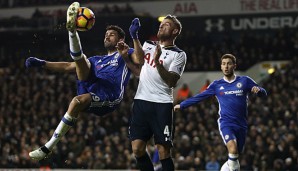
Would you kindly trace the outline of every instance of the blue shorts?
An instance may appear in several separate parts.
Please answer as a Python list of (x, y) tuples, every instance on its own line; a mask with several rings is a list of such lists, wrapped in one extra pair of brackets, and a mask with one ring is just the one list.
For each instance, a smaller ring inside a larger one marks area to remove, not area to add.
[(229, 126), (231, 127), (225, 127), (220, 129), (220, 133), (225, 144), (229, 141), (232, 140), (236, 140), (238, 152), (239, 154), (243, 152), (245, 144), (246, 137), (247, 131), (248, 130), (241, 128), (237, 127), (233, 127)]
[(172, 142), (174, 137), (174, 122), (173, 103), (157, 103), (141, 100), (134, 100), (132, 115), (130, 122), (129, 132), (129, 136), (131, 141), (138, 139), (142, 140), (146, 142), (154, 135), (154, 140), (155, 144), (165, 144), (171, 147), (174, 146)]
[[(85, 109), (84, 111), (89, 113), (93, 113), (98, 116), (103, 116), (114, 111), (119, 105), (120, 103), (120, 101), (112, 101), (106, 100), (106, 96), (107, 97), (109, 96), (103, 91), (107, 89), (103, 87), (100, 87), (98, 83), (93, 84), (87, 83), (89, 82), (78, 81), (77, 88), (77, 94), (79, 95), (89, 93), (91, 96), (92, 100), (90, 106)], [(88, 85), (90, 89), (87, 89)]]

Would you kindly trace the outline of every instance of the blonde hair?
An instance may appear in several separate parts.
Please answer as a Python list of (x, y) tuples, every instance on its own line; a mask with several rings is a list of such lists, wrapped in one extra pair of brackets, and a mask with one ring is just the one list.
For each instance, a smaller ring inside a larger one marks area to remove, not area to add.
[(178, 30), (178, 34), (176, 35), (179, 35), (180, 34), (182, 29), (182, 25), (180, 21), (178, 20), (176, 16), (168, 14), (165, 18), (166, 19), (170, 19), (172, 22), (173, 20), (173, 22), (177, 28)]

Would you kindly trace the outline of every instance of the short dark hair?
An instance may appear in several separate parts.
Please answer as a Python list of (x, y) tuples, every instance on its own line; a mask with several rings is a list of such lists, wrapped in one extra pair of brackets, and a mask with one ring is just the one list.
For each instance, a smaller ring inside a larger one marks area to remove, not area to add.
[(224, 59), (231, 59), (234, 65), (235, 63), (236, 65), (236, 57), (234, 55), (230, 54), (225, 54), (221, 57), (221, 61)]
[(172, 20), (175, 25), (178, 29), (178, 34), (176, 35), (179, 35), (180, 34), (182, 29), (182, 25), (180, 21), (178, 20), (176, 16), (168, 14), (165, 18), (165, 19), (169, 19)]
[(115, 30), (118, 34), (120, 39), (125, 39), (125, 33), (122, 28), (116, 25), (110, 25), (106, 27), (106, 30)]

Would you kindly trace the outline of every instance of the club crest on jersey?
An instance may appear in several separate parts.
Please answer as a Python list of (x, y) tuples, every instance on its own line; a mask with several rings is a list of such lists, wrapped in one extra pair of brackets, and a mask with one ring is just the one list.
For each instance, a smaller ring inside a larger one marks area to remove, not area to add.
[(165, 55), (163, 58), (166, 59), (169, 54), (167, 51)]
[(115, 54), (114, 58), (117, 59), (119, 57), (119, 53)]
[(237, 83), (236, 86), (237, 88), (241, 88), (242, 87), (242, 83)]

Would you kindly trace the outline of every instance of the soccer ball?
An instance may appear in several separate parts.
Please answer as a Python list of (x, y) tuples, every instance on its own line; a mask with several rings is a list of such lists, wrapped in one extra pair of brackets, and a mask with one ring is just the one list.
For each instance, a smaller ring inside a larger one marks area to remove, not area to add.
[(87, 31), (89, 30), (94, 26), (95, 22), (95, 16), (92, 10), (86, 7), (80, 7), (78, 12), (77, 17), (76, 24), (78, 32), (79, 31)]

